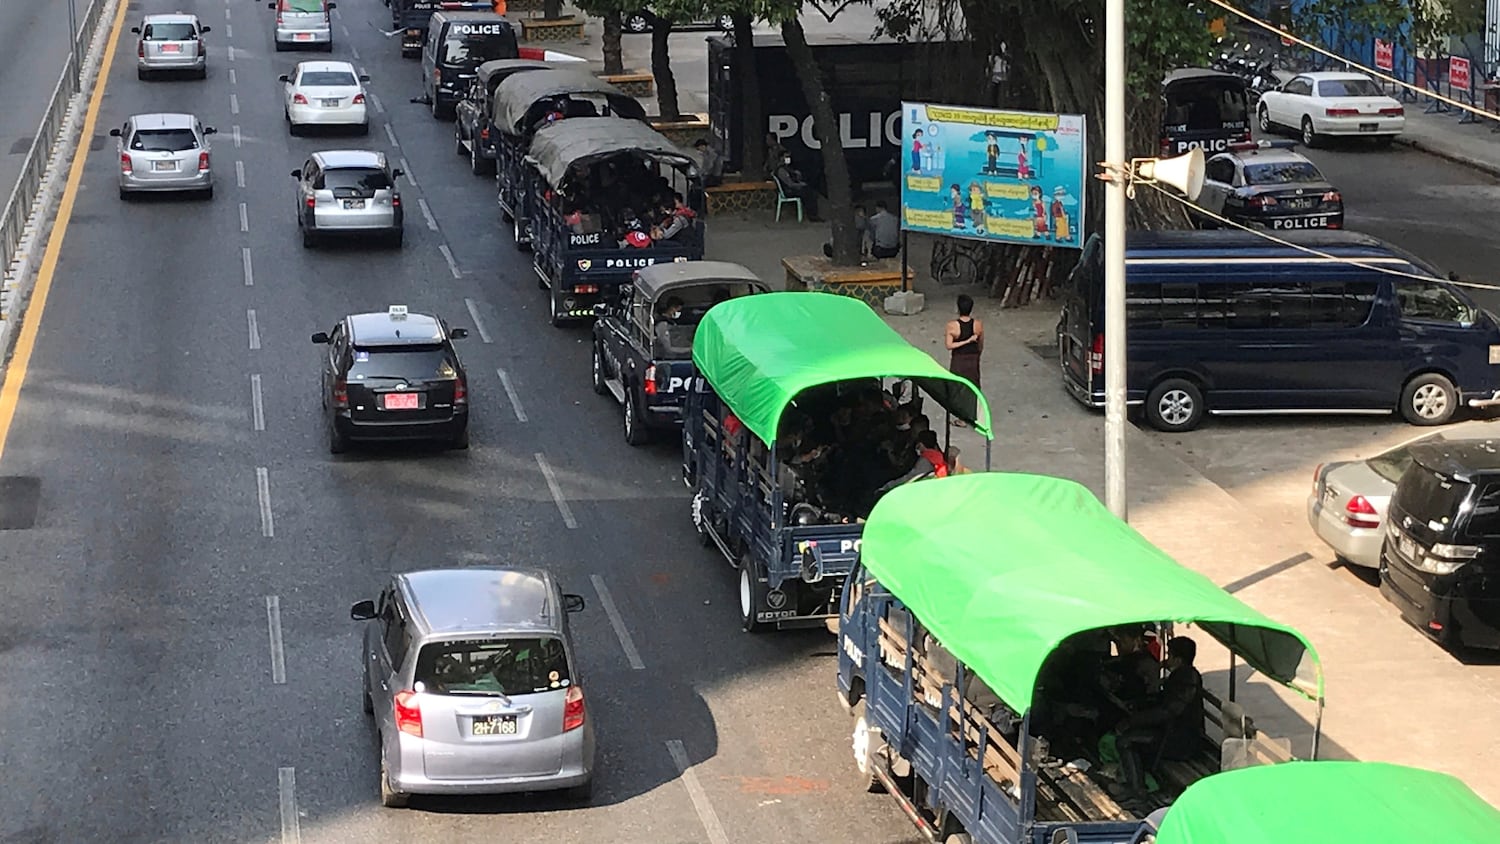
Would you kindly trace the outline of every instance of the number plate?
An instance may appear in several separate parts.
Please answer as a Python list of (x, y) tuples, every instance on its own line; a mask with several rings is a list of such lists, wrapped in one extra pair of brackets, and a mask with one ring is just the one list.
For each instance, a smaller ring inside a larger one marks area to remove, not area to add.
[(1378, 130), (1378, 123), (1361, 123), (1359, 126), (1359, 131), (1364, 132), (1374, 132)]
[(419, 408), (419, 393), (389, 393), (384, 396), (384, 408), (390, 410), (413, 410)]
[(344, 209), (361, 209), (365, 208), (365, 199), (346, 199), (342, 201)]
[(153, 170), (158, 171), (174, 171), (178, 169), (175, 161), (155, 161), (153, 164)]
[(338, 107), (342, 101), (337, 98), (332, 99), (322, 99), (321, 104), (325, 107)]
[(516, 716), (511, 715), (474, 716), (471, 733), (476, 736), (514, 735), (518, 734), (518, 725)]
[(1400, 554), (1408, 559), (1415, 559), (1415, 541), (1406, 535), (1397, 535), (1397, 549)]
[(181, 53), (181, 46), (177, 44), (163, 44), (161, 47), (161, 52), (166, 53)]
[(311, 33), (296, 33), (294, 37), (298, 40), (304, 41), (309, 40), (313, 37)]

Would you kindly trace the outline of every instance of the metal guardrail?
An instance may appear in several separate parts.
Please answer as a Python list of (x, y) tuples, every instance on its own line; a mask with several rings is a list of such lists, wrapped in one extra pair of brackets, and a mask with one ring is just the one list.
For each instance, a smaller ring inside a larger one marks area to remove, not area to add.
[(0, 269), (7, 273), (15, 259), (33, 210), (40, 197), (41, 187), (60, 133), (64, 125), (74, 95), (80, 92), (82, 62), (95, 35), (101, 12), (107, 4), (107, 0), (90, 0), (81, 25), (76, 33), (75, 49), (69, 52), (63, 72), (54, 88), (44, 117), (33, 139), (24, 161), (18, 182), (11, 191), (0, 218)]

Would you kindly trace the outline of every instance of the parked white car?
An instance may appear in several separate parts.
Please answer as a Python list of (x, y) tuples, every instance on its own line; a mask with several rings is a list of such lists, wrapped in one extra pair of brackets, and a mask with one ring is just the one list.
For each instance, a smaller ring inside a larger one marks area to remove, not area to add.
[(351, 63), (331, 61), (300, 62), (293, 73), (279, 76), (284, 85), (284, 114), (291, 133), (295, 135), (304, 125), (355, 127), (361, 135), (368, 132), (366, 96), (362, 83), (369, 81), (369, 77), (357, 74)]
[(1270, 133), (1282, 128), (1298, 130), (1304, 145), (1314, 147), (1323, 136), (1356, 136), (1373, 138), (1380, 145), (1387, 145), (1404, 130), (1404, 107), (1397, 100), (1384, 94), (1371, 78), (1361, 73), (1325, 71), (1298, 74), (1276, 89), (1262, 94), (1258, 107), (1258, 124), (1262, 133)]

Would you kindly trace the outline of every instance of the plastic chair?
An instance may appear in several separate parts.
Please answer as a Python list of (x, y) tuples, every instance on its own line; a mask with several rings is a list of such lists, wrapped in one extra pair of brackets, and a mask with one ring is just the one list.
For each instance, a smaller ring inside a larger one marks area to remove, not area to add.
[(798, 222), (800, 223), (804, 221), (803, 200), (799, 197), (788, 197), (785, 192), (779, 180), (775, 180), (777, 191), (777, 205), (775, 218), (778, 223), (781, 219), (782, 211), (782, 207), (787, 204), (791, 204), (795, 205)]

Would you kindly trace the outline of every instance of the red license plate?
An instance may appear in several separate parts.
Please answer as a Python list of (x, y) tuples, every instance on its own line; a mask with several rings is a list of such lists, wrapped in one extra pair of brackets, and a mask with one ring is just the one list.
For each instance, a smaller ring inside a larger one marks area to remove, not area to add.
[(415, 393), (389, 393), (384, 396), (384, 408), (391, 410), (410, 410), (419, 408), (419, 395)]
[(296, 40), (303, 40), (301, 41), (311, 40), (313, 37), (311, 33), (298, 33), (294, 36)]
[(181, 50), (181, 46), (177, 44), (163, 44), (160, 50), (165, 53), (179, 53)]

